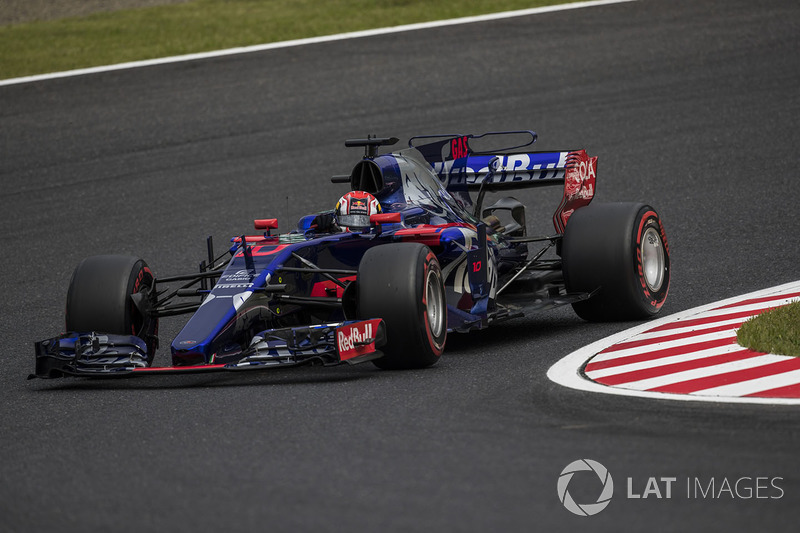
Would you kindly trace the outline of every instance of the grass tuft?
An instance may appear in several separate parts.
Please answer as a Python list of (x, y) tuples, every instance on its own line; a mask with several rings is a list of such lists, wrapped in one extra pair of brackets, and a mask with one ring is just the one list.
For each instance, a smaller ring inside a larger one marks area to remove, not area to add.
[(737, 333), (737, 342), (741, 345), (754, 351), (800, 357), (800, 301), (781, 307), (777, 308), (755, 316), (744, 323)]
[(0, 26), (0, 80), (9, 78), (221, 49), (429, 21), (565, 3), (570, 0), (387, 0), (195, 0), (190, 2), (163, 6), (98, 13), (83, 17)]

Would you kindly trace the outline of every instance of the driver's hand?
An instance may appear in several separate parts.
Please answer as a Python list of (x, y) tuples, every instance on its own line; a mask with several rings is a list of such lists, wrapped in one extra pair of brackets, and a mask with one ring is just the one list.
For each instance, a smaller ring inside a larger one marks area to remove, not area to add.
[(325, 213), (321, 213), (315, 216), (309, 228), (314, 229), (318, 233), (328, 233), (332, 232), (335, 228), (334, 217), (333, 213), (329, 212)]

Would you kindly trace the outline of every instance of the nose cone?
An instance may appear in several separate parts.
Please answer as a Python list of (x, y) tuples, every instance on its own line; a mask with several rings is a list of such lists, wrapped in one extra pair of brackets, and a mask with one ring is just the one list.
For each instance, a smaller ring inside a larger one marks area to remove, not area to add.
[[(180, 366), (202, 364), (209, 364), (214, 362), (216, 353), (222, 348), (216, 340), (225, 327), (234, 319), (236, 312), (234, 304), (234, 295), (217, 295), (212, 293), (206, 299), (171, 344), (172, 358), (173, 365)], [(242, 302), (248, 298), (239, 295), (238, 300)], [(253, 292), (245, 292), (249, 296)]]

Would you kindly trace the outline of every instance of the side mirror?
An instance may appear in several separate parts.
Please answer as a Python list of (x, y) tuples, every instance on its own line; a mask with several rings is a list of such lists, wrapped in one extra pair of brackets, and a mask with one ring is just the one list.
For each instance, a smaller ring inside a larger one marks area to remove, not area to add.
[(398, 223), (402, 222), (402, 217), (401, 213), (395, 212), (393, 213), (382, 213), (374, 214), (370, 215), (370, 223), (379, 225), (381, 224)]
[(273, 218), (274, 219), (258, 219), (254, 220), (254, 228), (257, 230), (261, 230), (278, 229), (278, 220)]

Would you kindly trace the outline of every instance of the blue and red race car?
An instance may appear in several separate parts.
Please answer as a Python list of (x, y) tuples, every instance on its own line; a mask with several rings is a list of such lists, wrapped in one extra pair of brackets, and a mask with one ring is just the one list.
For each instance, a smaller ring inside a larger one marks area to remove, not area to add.
[[(534, 131), (412, 137), (406, 149), (379, 155), (379, 148), (397, 143), (396, 137), (346, 140), (347, 147), (363, 147), (366, 153), (349, 175), (332, 177), (333, 182), (349, 184), (350, 189), (334, 210), (304, 216), (293, 231), (275, 236), (276, 219), (255, 220), (257, 235), (234, 237), (232, 247), (216, 257), (209, 237), (208, 257), (194, 274), (157, 278), (141, 258), (113, 255), (88, 257), (76, 268), (67, 291), (66, 334), (36, 343), (36, 376), (46, 378), (69, 376), (110, 376), (259, 369), (306, 364), (332, 365), (368, 361), (387, 369), (427, 367), (437, 362), (444, 349), (448, 333), (479, 329), (535, 311), (571, 304), (578, 315), (588, 320), (644, 319), (658, 313), (666, 298), (670, 279), (669, 253), (664, 229), (656, 210), (645, 204), (629, 203), (591, 204), (595, 189), (597, 159), (580, 150), (552, 152), (524, 151), (537, 140)], [(544, 186), (562, 186), (563, 196), (553, 215), (554, 233), (538, 236), (527, 233), (524, 205), (510, 195), (484, 207), (485, 193)], [(160, 318), (190, 313), (191, 317), (171, 344), (172, 367), (153, 367)], [(514, 145), (487, 151), (477, 149), (488, 142)]]

